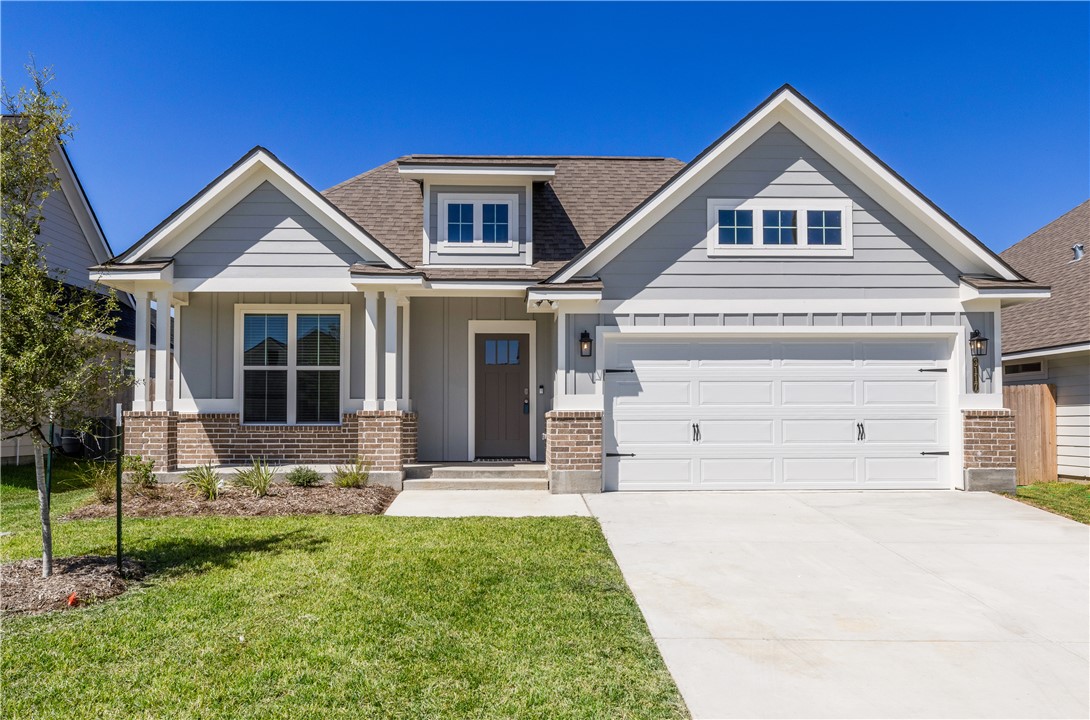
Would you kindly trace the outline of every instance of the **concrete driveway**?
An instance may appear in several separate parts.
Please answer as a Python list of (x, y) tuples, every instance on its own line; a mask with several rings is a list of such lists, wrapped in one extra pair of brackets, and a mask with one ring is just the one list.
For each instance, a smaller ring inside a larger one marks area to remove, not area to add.
[(1090, 534), (1088, 527), (986, 492), (793, 492), (789, 493), (614, 493), (587, 497), (667, 663), (694, 717), (1087, 717), (1090, 712)]

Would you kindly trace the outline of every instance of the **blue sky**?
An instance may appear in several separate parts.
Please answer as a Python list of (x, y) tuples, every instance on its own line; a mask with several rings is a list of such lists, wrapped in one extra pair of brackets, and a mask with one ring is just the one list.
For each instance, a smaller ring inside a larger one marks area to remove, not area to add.
[(38, 3), (4, 2), (0, 8), (0, 64), (9, 89), (23, 83), (22, 65), (32, 51), (39, 65), (52, 65), (80, 128), (68, 150), (115, 251), (124, 250), (254, 145), (265, 145), (320, 190), (407, 152), (666, 155), (689, 160), (779, 86), (788, 81), (989, 246), (999, 251), (1090, 197), (1090, 5), (1085, 3), (747, 4), (370, 4)]

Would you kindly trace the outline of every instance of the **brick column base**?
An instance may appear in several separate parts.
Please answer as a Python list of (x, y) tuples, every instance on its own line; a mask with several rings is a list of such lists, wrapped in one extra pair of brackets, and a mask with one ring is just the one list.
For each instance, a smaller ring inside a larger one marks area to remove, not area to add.
[(972, 491), (1014, 492), (1016, 488), (1015, 452), (1015, 436), (1014, 415), (1010, 409), (993, 410), (963, 410), (964, 490)]
[(161, 472), (175, 471), (178, 463), (177, 450), (177, 414), (170, 411), (152, 411), (144, 412), (126, 411), (124, 415), (124, 454), (129, 455), (139, 455), (145, 460), (151, 460), (155, 462), (154, 470)]
[(404, 465), (416, 463), (417, 449), (417, 417), (415, 413), (399, 411), (358, 411), (357, 416), (359, 447), (359, 455), (366, 460), (371, 460), (371, 480), (401, 490), (404, 477)]
[(602, 489), (602, 411), (576, 411), (554, 410), (546, 413), (546, 460), (550, 491), (554, 493), (600, 493)]

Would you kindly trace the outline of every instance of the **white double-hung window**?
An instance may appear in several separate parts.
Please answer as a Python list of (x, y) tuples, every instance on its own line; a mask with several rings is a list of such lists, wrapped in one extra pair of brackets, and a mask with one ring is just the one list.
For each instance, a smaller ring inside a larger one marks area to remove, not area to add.
[(439, 193), (438, 198), (438, 252), (443, 253), (518, 253), (519, 203), (517, 194), (478, 193), (472, 194)]
[(241, 309), (240, 386), (242, 390), (242, 422), (252, 424), (335, 424), (341, 421), (346, 346), (343, 336), (345, 313), (339, 306), (312, 310)]
[(852, 202), (845, 199), (784, 199), (750, 198), (746, 199), (709, 199), (708, 206), (707, 252), (711, 256), (850, 256), (854, 250), (851, 223)]

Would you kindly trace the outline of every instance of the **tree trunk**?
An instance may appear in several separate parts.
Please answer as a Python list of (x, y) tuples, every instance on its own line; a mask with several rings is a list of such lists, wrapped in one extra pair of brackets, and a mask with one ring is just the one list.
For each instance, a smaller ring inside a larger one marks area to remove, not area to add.
[(53, 561), (50, 511), (46, 484), (44, 451), (46, 446), (40, 433), (32, 432), (37, 487), (38, 491), (42, 532), (42, 577), (51, 577), (53, 570)]

